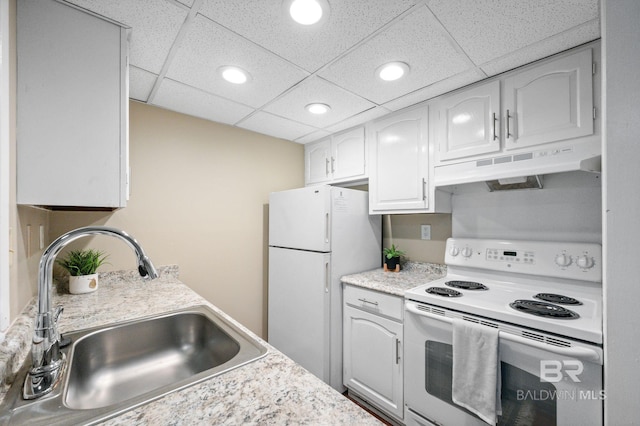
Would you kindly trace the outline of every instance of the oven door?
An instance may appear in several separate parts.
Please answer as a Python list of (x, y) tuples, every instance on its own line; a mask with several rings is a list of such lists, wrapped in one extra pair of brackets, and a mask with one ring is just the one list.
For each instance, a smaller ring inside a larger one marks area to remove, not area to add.
[[(536, 341), (527, 342), (526, 338), (513, 334), (514, 326), (509, 326), (511, 333), (501, 330), (499, 351), (501, 364), (502, 394), (502, 414), (499, 418), (498, 425), (602, 425), (603, 396), (602, 391), (602, 356), (599, 347), (584, 344), (573, 347), (556, 347)], [(408, 410), (418, 414), (436, 424), (447, 425), (487, 425), (481, 419), (452, 401), (452, 317), (463, 314), (407, 300), (405, 320), (405, 402)], [(501, 323), (489, 321), (498, 327)], [(475, 318), (465, 314), (464, 318)]]

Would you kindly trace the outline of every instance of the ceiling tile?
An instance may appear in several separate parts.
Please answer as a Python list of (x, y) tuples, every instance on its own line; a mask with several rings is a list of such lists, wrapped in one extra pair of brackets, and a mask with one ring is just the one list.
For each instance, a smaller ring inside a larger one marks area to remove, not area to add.
[(394, 18), (407, 10), (419, 1), (415, 0), (368, 0), (364, 1), (342, 0), (330, 0), (330, 16), (317, 26), (305, 26), (297, 24), (289, 17), (285, 1), (279, 0), (249, 2), (234, 0), (205, 0), (200, 10), (204, 15), (237, 33), (307, 70), (313, 72), (332, 60)]
[[(386, 102), (461, 72), (469, 68), (468, 59), (458, 52), (449, 37), (427, 8), (423, 7), (417, 8), (414, 12), (357, 48), (318, 74), (324, 78), (379, 104)], [(385, 82), (378, 79), (374, 71), (381, 65), (391, 61), (400, 61), (408, 63), (411, 69), (407, 76), (397, 81)]]
[(158, 76), (154, 74), (133, 66), (129, 66), (129, 98), (145, 102), (146, 102), (153, 88)]
[(427, 100), (486, 78), (486, 75), (477, 69), (472, 69), (438, 82), (384, 104), (383, 106), (393, 111), (396, 111)]
[[(309, 125), (319, 128), (324, 128), (375, 106), (376, 105), (335, 85), (313, 75), (296, 86), (292, 90), (264, 108), (265, 111)], [(311, 114), (304, 107), (311, 103), (322, 103), (327, 104), (332, 108), (328, 113), (321, 115)]]
[(591, 20), (598, 18), (599, 8), (599, 0), (570, 0), (566, 1), (550, 0), (478, 0), (474, 1), (462, 0), (428, 0), (427, 5), (474, 62), (478, 65), (502, 56)]
[(600, 37), (600, 21), (596, 19), (552, 37), (543, 40), (539, 42), (521, 49), (515, 52), (481, 65), (481, 69), (488, 75), (495, 75), (506, 71), (532, 62), (570, 48), (596, 39)]
[(158, 74), (161, 69), (179, 31), (188, 13), (185, 8), (163, 0), (66, 0), (70, 2), (132, 28), (130, 46), (130, 64), (145, 70)]
[(391, 111), (383, 107), (376, 107), (356, 115), (349, 118), (341, 122), (325, 128), (333, 133), (341, 131), (362, 124), (366, 122), (383, 116), (387, 114)]
[(319, 130), (312, 127), (283, 118), (264, 112), (258, 112), (237, 124), (237, 126), (246, 129), (276, 137), (292, 141)]
[(159, 88), (151, 104), (171, 110), (217, 122), (229, 124), (234, 124), (241, 119), (254, 111), (252, 108), (237, 103), (199, 90), (165, 78), (161, 83)]
[(323, 130), (319, 130), (317, 131), (312, 133), (304, 136), (295, 140), (295, 142), (303, 144), (311, 143), (323, 138), (327, 137), (331, 135), (331, 132)]
[[(220, 96), (255, 107), (260, 107), (309, 75), (305, 72), (249, 41), (221, 27), (205, 17), (198, 15), (192, 22), (167, 72), (167, 77)], [(218, 68), (227, 65), (239, 66), (251, 74), (251, 79), (247, 84), (237, 85), (226, 81), (219, 75)]]

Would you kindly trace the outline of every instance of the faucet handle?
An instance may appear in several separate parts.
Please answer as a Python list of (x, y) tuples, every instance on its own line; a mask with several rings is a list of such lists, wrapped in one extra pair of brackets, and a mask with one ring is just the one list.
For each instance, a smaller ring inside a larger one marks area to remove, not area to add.
[(52, 324), (52, 326), (54, 335), (53, 337), (58, 343), (61, 341), (62, 337), (58, 329), (58, 322), (59, 318), (63, 312), (64, 309), (62, 305), (57, 305), (53, 313)]
[(55, 323), (57, 323), (60, 316), (63, 312), (64, 311), (64, 307), (61, 305), (57, 305), (54, 312), (53, 321)]

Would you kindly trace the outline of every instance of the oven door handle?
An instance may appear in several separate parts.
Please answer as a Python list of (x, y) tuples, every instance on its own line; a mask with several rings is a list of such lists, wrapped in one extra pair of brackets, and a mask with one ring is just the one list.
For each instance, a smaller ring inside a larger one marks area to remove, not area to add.
[[(596, 363), (602, 365), (603, 361), (600, 353), (594, 349), (582, 347), (559, 347), (523, 337), (503, 331), (499, 331), (499, 335), (500, 339), (522, 344), (560, 355)], [(408, 301), (405, 305), (407, 310), (411, 313), (450, 324), (453, 324), (453, 319), (448, 317), (429, 313), (418, 309), (416, 304)]]

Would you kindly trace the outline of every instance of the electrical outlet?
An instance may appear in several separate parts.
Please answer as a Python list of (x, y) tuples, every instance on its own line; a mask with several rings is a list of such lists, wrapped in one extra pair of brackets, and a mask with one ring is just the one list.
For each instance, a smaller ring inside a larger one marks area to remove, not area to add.
[(45, 238), (44, 225), (40, 224), (39, 227), (39, 249), (42, 250), (44, 249), (45, 243)]
[(421, 225), (421, 239), (424, 240), (431, 240), (431, 225)]
[(30, 224), (29, 223), (26, 227), (26, 245), (27, 257), (30, 257), (32, 253), (32, 247), (31, 243), (32, 235), (32, 228)]

